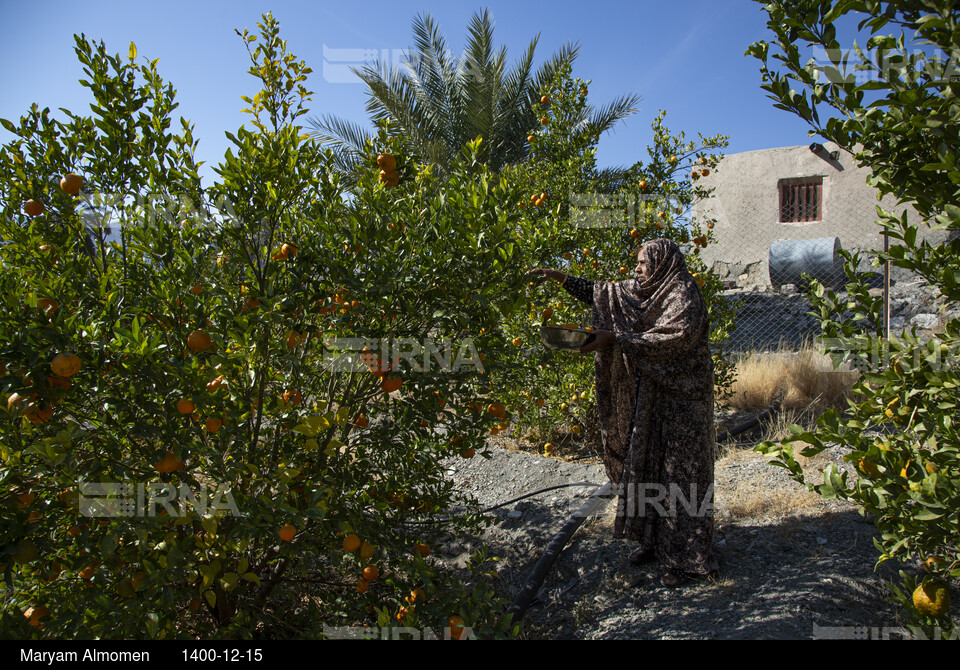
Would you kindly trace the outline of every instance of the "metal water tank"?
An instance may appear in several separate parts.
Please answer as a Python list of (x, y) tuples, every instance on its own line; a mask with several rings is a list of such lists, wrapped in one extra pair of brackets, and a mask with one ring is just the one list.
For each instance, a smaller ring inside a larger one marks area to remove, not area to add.
[(805, 284), (802, 276), (806, 274), (830, 286), (836, 286), (844, 280), (843, 263), (837, 251), (841, 248), (839, 238), (830, 237), (804, 240), (779, 240), (771, 244), (769, 254), (769, 273), (771, 284), (776, 288), (789, 283), (801, 287)]

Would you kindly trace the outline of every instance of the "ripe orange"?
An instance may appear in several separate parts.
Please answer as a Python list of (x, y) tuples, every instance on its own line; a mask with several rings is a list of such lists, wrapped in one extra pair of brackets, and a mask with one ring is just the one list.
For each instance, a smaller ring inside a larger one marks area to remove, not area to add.
[(69, 195), (76, 195), (80, 190), (83, 184), (83, 179), (79, 175), (72, 173), (68, 173), (62, 177), (60, 181), (60, 187), (63, 192)]
[(549, 102), (549, 98), (547, 95), (543, 95), (540, 100), (541, 104), (548, 104)]
[(191, 414), (195, 411), (196, 407), (195, 403), (191, 399), (187, 398), (181, 398), (177, 403), (176, 407), (179, 413), (187, 415)]
[(379, 576), (379, 569), (375, 566), (367, 566), (363, 571), (362, 575), (363, 579), (367, 582), (371, 582), (376, 580)]
[(286, 344), (288, 348), (295, 348), (304, 340), (304, 335), (300, 334), (295, 330), (291, 330), (289, 334), (287, 339)]
[(627, 274), (628, 270), (626, 267), (621, 266), (619, 269), (620, 274)]
[(455, 615), (448, 618), (448, 626), (450, 630), (450, 635), (452, 639), (459, 640), (463, 633), (463, 619), (459, 616)]
[(288, 389), (284, 392), (282, 396), (284, 401), (289, 404), (293, 406), (297, 406), (302, 399), (302, 394), (298, 391)]
[(69, 378), (76, 374), (81, 368), (81, 362), (78, 356), (70, 354), (65, 354), (61, 353), (56, 356), (51, 363), (51, 369), (55, 376), (65, 378)]
[(549, 121), (548, 117), (543, 117), (540, 119), (540, 123), (545, 126), (548, 125)]
[(362, 560), (367, 560), (373, 556), (376, 550), (375, 546), (368, 542), (363, 541), (359, 548), (359, 555)]
[(219, 418), (208, 418), (205, 424), (206, 430), (211, 433), (217, 433), (223, 425), (223, 420)]
[(521, 338), (515, 338), (512, 340), (512, 344), (515, 346), (519, 346), (523, 343), (522, 342)]
[(402, 378), (390, 376), (384, 378), (381, 384), (381, 387), (384, 392), (389, 393), (396, 391), (402, 386)]
[(701, 171), (701, 175), (705, 177), (710, 175), (710, 170), (708, 169), (704, 169)]
[(914, 591), (912, 597), (914, 607), (922, 614), (933, 617), (939, 617), (944, 615), (950, 610), (950, 600), (949, 585), (939, 580), (932, 580), (921, 583)]
[(212, 342), (210, 335), (206, 332), (202, 330), (195, 330), (189, 334), (187, 340), (187, 345), (192, 351), (196, 352), (205, 351), (211, 346)]
[(279, 536), (283, 541), (287, 542), (291, 541), (294, 537), (296, 533), (296, 528), (292, 525), (288, 523), (283, 526), (278, 532)]
[(499, 419), (503, 419), (505, 414), (506, 408), (504, 404), (500, 402), (496, 402), (488, 404), (487, 411), (492, 414)]
[(155, 466), (155, 468), (158, 472), (167, 473), (181, 470), (184, 464), (182, 460), (177, 459), (176, 455), (172, 451), (167, 451), (164, 456), (159, 460)]
[(369, 420), (365, 415), (361, 413), (357, 417), (354, 422), (354, 425), (359, 428), (366, 428), (369, 424)]
[(345, 537), (343, 544), (343, 549), (348, 552), (351, 553), (355, 552), (361, 545), (361, 541), (359, 537), (355, 534), (350, 534)]
[(31, 607), (24, 611), (23, 616), (28, 619), (31, 626), (34, 627), (42, 627), (40, 619), (46, 616), (49, 616), (50, 612), (49, 608), (45, 604), (38, 607)]
[(38, 216), (44, 212), (44, 208), (43, 204), (30, 198), (24, 203), (23, 210), (28, 216), (33, 217)]
[(219, 375), (206, 384), (206, 389), (208, 392), (213, 393), (219, 389), (223, 384), (224, 380), (223, 375)]
[(384, 153), (385, 154), (379, 154), (377, 158), (377, 165), (383, 169), (391, 172), (396, 170), (396, 160), (393, 155)]
[(532, 135), (528, 135), (527, 139), (529, 143), (530, 143), (534, 142), (535, 138), (535, 136), (531, 134)]
[(647, 184), (646, 180), (641, 179), (638, 183), (638, 187), (642, 190), (646, 189), (648, 184)]
[(414, 548), (414, 552), (420, 555), (425, 558), (429, 556), (431, 552), (430, 547), (423, 543), (418, 543)]
[(362, 577), (358, 579), (357, 586), (357, 593), (361, 594), (365, 593), (369, 588), (369, 584), (366, 579), (365, 581)]

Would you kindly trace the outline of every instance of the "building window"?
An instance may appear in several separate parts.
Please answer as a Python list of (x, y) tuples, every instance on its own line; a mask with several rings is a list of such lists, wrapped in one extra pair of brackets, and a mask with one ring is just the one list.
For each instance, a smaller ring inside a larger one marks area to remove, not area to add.
[(821, 221), (822, 207), (822, 177), (800, 179), (798, 180), (782, 180), (779, 185), (780, 199), (780, 223)]

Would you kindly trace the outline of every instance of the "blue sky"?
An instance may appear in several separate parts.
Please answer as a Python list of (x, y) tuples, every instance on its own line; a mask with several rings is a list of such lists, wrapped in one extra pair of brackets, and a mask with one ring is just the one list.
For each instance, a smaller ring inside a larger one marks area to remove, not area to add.
[[(126, 54), (130, 40), (137, 44), (140, 59), (159, 59), (160, 74), (178, 90), (179, 114), (193, 122), (207, 185), (228, 144), (223, 131), (234, 131), (247, 121), (240, 96), (258, 91), (255, 80), (247, 74), (248, 56), (234, 28), (255, 30), (262, 13), (272, 10), (290, 50), (315, 70), (308, 83), (315, 94), (310, 110), (316, 114), (333, 114), (367, 125), (364, 86), (358, 82), (343, 82), (347, 50), (358, 50), (389, 58), (412, 46), (412, 19), (421, 11), (434, 15), (455, 54), (462, 50), (472, 14), (486, 6), (496, 22), (496, 43), (505, 46), (512, 64), (536, 35), (538, 64), (568, 42), (579, 42), (581, 50), (573, 75), (591, 81), (590, 102), (599, 106), (630, 92), (643, 96), (639, 111), (601, 139), (598, 156), (600, 166), (627, 165), (644, 158), (652, 134), (649, 126), (660, 109), (667, 109), (666, 126), (689, 136), (730, 135), (729, 153), (810, 143), (806, 123), (774, 107), (760, 87), (759, 62), (743, 53), (754, 40), (770, 39), (761, 5), (751, 0), (695, 0), (615, 2), (499, 2), (352, 2), (176, 0), (154, 3), (90, 0), (84, 2), (0, 0), (0, 14), (4, 17), (0, 50), (6, 66), (1, 76), (0, 118), (15, 120), (33, 103), (85, 113), (92, 98), (77, 82), (83, 74), (74, 52), (74, 32), (105, 42), (110, 52)], [(11, 136), (0, 128), (0, 142)]]

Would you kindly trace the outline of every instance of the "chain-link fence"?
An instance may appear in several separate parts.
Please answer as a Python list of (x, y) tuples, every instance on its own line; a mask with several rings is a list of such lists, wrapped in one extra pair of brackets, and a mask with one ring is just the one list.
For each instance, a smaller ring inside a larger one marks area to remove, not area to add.
[[(859, 271), (866, 274), (873, 295), (884, 296), (892, 335), (916, 326), (921, 333), (933, 333), (944, 324), (943, 306), (935, 292), (917, 277), (894, 267), (886, 277), (884, 268), (871, 267), (869, 250), (883, 248), (884, 240), (877, 222), (877, 204), (899, 215), (906, 209), (909, 222), (919, 223), (917, 214), (887, 198), (878, 203), (875, 190), (865, 184), (868, 171), (855, 166), (850, 155), (833, 147), (818, 144), (749, 152), (726, 157), (710, 177), (713, 196), (697, 205), (693, 214), (702, 221), (713, 220), (714, 241), (703, 253), (703, 259), (725, 283), (727, 298), (739, 306), (736, 327), (726, 347), (733, 352), (795, 350), (816, 337), (821, 329), (805, 296), (804, 273), (840, 290), (846, 282), (839, 250), (862, 253)], [(927, 232), (926, 237), (933, 243), (941, 242), (943, 233)]]

